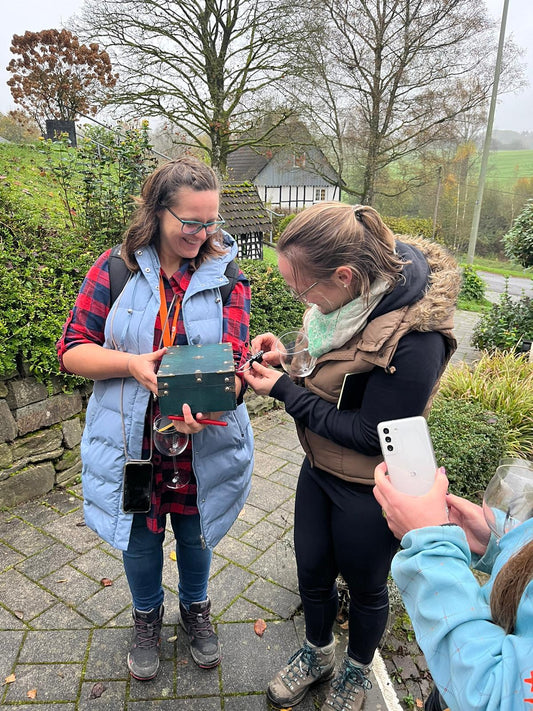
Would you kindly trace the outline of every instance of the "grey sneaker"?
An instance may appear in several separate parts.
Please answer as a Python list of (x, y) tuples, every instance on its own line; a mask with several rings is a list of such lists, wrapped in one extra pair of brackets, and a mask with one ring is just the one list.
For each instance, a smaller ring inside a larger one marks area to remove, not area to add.
[(267, 690), (267, 697), (272, 704), (279, 708), (291, 707), (301, 702), (310, 688), (319, 683), (329, 680), (333, 676), (335, 663), (335, 641), (324, 647), (316, 647), (304, 639), (303, 647), (290, 658), (287, 665), (275, 675), (269, 684)]
[(360, 711), (365, 697), (365, 690), (369, 689), (373, 686), (367, 677), (370, 667), (359, 667), (350, 660), (348, 656), (345, 655), (341, 668), (332, 682), (330, 691), (326, 700), (320, 711)]
[(191, 656), (197, 665), (202, 668), (211, 668), (217, 666), (221, 660), (221, 653), (218, 638), (210, 621), (210, 615), (211, 603), (208, 597), (205, 601), (192, 603), (188, 611), (180, 602), (180, 624), (187, 633), (189, 639)]
[(132, 614), (134, 622), (134, 627), (132, 641), (127, 660), (128, 669), (133, 677), (141, 681), (153, 679), (156, 675), (159, 667), (159, 658), (161, 641), (160, 637), (164, 608), (161, 606), (144, 613), (133, 608)]

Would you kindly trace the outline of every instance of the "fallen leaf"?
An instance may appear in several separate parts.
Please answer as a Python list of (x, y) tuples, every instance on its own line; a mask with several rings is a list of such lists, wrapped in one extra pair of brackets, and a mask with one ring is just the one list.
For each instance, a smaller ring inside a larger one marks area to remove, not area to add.
[(15, 609), (14, 614), (19, 620), (23, 620), (24, 618), (24, 613), (25, 612), (16, 610)]
[(177, 635), (175, 635), (170, 637), (166, 640), (170, 643), (175, 642), (177, 639)]
[(68, 581), (68, 579), (64, 579), (66, 578), (63, 579), (59, 579), (55, 582), (60, 583), (67, 583)]
[(4, 684), (8, 684), (13, 683), (16, 681), (16, 675), (14, 674), (12, 674), (5, 678)]
[(102, 578), (100, 582), (101, 582), (102, 586), (107, 587), (111, 586), (113, 585), (113, 581), (107, 578)]
[(255, 634), (261, 637), (262, 637), (267, 627), (266, 622), (262, 619), (257, 619), (254, 624), (254, 630)]
[(93, 686), (89, 695), (90, 700), (91, 699), (100, 698), (106, 689), (107, 688), (102, 682), (98, 682), (93, 685)]
[(178, 560), (177, 559), (175, 550), (171, 550), (169, 554), (169, 558), (174, 561)]
[(347, 630), (349, 627), (349, 622), (347, 619), (346, 621), (341, 624), (340, 623), (340, 628), (344, 630)]
[(416, 707), (421, 709), (424, 708), (424, 703), (421, 699), (417, 698), (415, 701)]
[(37, 695), (37, 689), (32, 689), (27, 691), (27, 697), (31, 699), (35, 699)]

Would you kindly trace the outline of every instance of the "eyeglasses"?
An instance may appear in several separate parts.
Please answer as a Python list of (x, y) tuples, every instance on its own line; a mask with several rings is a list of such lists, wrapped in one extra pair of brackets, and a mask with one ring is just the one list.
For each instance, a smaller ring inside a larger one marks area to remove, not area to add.
[(289, 291), (292, 297), (297, 300), (301, 301), (305, 301), (305, 295), (316, 286), (319, 284), (319, 281), (316, 281), (300, 293), (289, 287)]
[(219, 216), (217, 220), (211, 222), (205, 223), (193, 220), (184, 220), (174, 213), (174, 212), (170, 207), (165, 206), (172, 216), (182, 224), (182, 230), (184, 234), (193, 235), (198, 233), (203, 229), (205, 229), (207, 234), (210, 235), (214, 234), (225, 224), (225, 220)]

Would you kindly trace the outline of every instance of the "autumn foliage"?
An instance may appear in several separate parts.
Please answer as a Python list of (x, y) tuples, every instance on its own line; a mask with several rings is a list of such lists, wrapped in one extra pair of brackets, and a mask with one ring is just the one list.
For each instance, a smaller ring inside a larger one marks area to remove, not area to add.
[(14, 101), (25, 109), (43, 129), (46, 119), (74, 120), (79, 114), (94, 115), (104, 102), (105, 93), (115, 85), (117, 76), (113, 74), (111, 62), (107, 52), (99, 50), (99, 45), (95, 43), (84, 45), (70, 31), (51, 29), (38, 32), (27, 31), (22, 35), (14, 35), (10, 49), (15, 56), (10, 62), (7, 68), (12, 75), (8, 82)]

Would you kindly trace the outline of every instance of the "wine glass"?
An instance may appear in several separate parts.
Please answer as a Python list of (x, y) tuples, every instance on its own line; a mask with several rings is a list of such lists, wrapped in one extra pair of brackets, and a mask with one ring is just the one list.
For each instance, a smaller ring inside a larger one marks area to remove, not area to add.
[(174, 426), (174, 422), (165, 416), (159, 415), (154, 419), (153, 428), (153, 442), (158, 451), (164, 455), (172, 457), (174, 469), (174, 475), (172, 479), (164, 484), (168, 490), (176, 490), (182, 488), (188, 484), (190, 480), (190, 475), (188, 471), (183, 471), (179, 469), (176, 461), (176, 456), (183, 452), (187, 446), (189, 439), (189, 435), (178, 431)]
[(275, 346), (279, 356), (282, 367), (292, 378), (300, 378), (308, 376), (312, 373), (316, 363), (316, 358), (309, 353), (308, 344), (308, 340), (306, 334), (300, 331), (290, 331), (284, 333), (278, 337)]
[(533, 516), (533, 464), (525, 460), (514, 458), (506, 458), (501, 460), (495, 474), (490, 481), (485, 491), (483, 499), (483, 509), (486, 521), (493, 533), (499, 538), (514, 528)]

